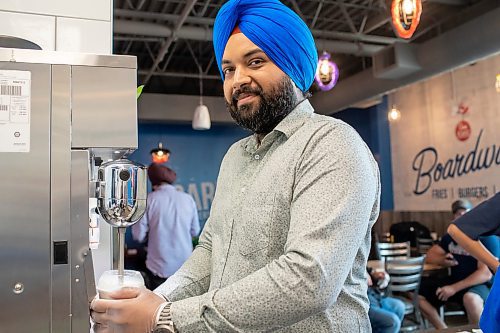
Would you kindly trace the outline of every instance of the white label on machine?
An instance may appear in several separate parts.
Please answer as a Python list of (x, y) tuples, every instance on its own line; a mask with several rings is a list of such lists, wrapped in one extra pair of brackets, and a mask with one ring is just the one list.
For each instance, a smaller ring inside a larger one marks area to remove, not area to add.
[(0, 70), (0, 152), (30, 152), (30, 129), (31, 107), (31, 71)]

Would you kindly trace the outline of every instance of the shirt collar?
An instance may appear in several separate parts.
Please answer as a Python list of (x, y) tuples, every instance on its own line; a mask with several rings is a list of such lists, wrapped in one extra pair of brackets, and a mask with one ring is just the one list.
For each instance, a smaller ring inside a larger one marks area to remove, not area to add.
[(304, 123), (314, 112), (313, 108), (309, 101), (310, 100), (305, 99), (296, 106), (292, 112), (288, 115), (278, 124), (274, 130), (282, 133), (288, 138), (290, 138)]
[[(275, 128), (275, 129), (264, 138), (265, 141), (268, 136), (277, 136), (278, 132), (284, 134), (288, 140), (304, 123), (314, 112), (314, 110), (308, 99), (305, 99), (298, 104)], [(247, 152), (252, 153), (256, 151), (258, 147), (257, 142), (257, 137), (255, 133), (243, 142), (243, 147)]]
[(161, 184), (161, 185), (157, 187), (157, 190), (164, 189), (168, 189), (175, 188), (172, 184), (165, 183)]

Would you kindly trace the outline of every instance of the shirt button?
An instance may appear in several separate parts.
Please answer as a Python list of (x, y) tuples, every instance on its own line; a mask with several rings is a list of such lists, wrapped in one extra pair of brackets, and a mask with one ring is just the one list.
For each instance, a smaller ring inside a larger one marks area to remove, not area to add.
[(242, 193), (245, 192), (246, 188), (244, 186), (242, 189), (241, 187), (241, 191)]
[(261, 159), (260, 158), (260, 155), (257, 154), (253, 157), (257, 160)]

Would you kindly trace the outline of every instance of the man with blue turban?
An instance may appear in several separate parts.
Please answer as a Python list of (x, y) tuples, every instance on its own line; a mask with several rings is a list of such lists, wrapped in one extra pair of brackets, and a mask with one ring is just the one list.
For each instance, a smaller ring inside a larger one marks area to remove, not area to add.
[(369, 250), (371, 228), (378, 216), (380, 185), (377, 165), (367, 146), (353, 129), (344, 123), (331, 117), (317, 115), (307, 99), (316, 69), (317, 53), (311, 33), (303, 21), (292, 11), (277, 0), (230, 0), (220, 10), (215, 21), (213, 41), (216, 59), (224, 82), (224, 94), (228, 110), (237, 123), (254, 133), (232, 145), (222, 162), (211, 212), (194, 253), (177, 272), (153, 292), (142, 290), (123, 290), (113, 294), (113, 300), (94, 300), (91, 306), (97, 332), (178, 332), (182, 333), (225, 332), (315, 332), (370, 332), (366, 276), (366, 263)]

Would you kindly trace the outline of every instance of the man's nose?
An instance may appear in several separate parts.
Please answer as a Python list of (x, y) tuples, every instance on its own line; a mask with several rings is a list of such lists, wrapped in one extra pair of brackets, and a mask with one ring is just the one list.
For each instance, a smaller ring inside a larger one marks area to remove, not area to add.
[(234, 77), (233, 82), (233, 89), (239, 89), (243, 86), (251, 83), (251, 79), (246, 70), (240, 67), (235, 69)]

